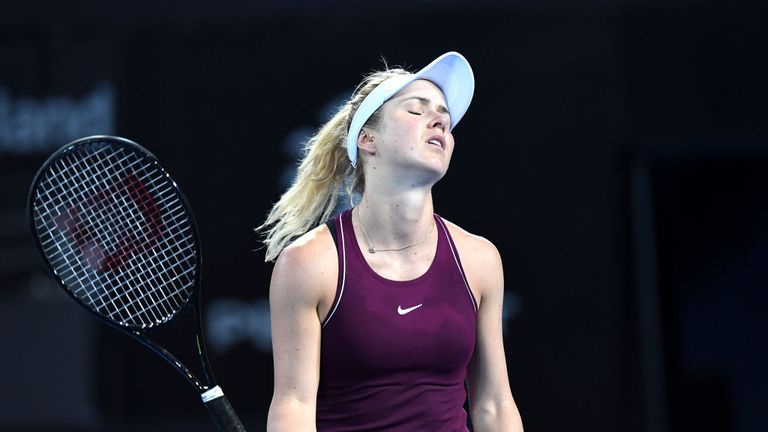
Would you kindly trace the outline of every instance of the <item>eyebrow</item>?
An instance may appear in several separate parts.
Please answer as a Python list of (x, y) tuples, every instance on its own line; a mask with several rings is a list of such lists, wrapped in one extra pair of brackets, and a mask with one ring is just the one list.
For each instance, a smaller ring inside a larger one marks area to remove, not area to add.
[[(425, 97), (417, 96), (413, 96), (407, 98), (403, 100), (403, 102), (414, 99), (419, 101), (422, 105), (428, 105), (432, 103), (431, 99)], [(451, 115), (450, 114), (450, 113), (446, 106), (442, 105), (438, 105), (438, 112)]]

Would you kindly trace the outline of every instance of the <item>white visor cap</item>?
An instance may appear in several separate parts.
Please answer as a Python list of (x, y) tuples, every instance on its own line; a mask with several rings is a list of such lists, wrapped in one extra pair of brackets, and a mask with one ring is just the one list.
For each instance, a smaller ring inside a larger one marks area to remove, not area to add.
[(357, 110), (352, 120), (347, 137), (347, 146), (348, 156), (353, 166), (356, 166), (357, 158), (357, 141), (360, 131), (372, 114), (388, 100), (405, 86), (418, 79), (426, 79), (438, 86), (444, 94), (451, 119), (450, 130), (454, 128), (467, 111), (474, 93), (474, 76), (468, 61), (461, 54), (452, 51), (442, 55), (414, 74), (400, 75), (389, 78), (376, 87), (363, 101)]

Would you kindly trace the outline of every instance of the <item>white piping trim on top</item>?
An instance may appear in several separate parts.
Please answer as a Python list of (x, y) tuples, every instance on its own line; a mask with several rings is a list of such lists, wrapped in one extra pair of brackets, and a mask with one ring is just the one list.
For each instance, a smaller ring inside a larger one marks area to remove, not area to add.
[(346, 275), (346, 252), (344, 236), (344, 231), (343, 220), (341, 217), (339, 218), (340, 226), (341, 242), (340, 242), (342, 253), (342, 281), (340, 289), (339, 296), (332, 310), (326, 319), (324, 324), (322, 325), (323, 329), (328, 323), (331, 319), (338, 307), (342, 298), (345, 285)]
[(463, 270), (457, 259), (457, 253), (454, 249), (453, 245), (446, 227), (444, 223), (439, 216), (435, 218), (439, 221), (441, 227), (445, 233), (450, 248), (455, 262), (465, 284), (466, 289), (473, 306), (475, 312), (477, 313), (477, 305), (471, 291), (467, 280)]

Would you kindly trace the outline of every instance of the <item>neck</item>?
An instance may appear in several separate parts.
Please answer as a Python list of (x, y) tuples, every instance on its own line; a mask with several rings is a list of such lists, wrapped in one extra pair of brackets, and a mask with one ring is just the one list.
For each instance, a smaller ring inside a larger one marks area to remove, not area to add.
[(433, 208), (431, 189), (413, 189), (396, 193), (373, 188), (366, 188), (357, 210), (358, 223), (362, 225), (368, 239), (378, 249), (389, 249), (401, 247), (424, 240), (434, 227)]

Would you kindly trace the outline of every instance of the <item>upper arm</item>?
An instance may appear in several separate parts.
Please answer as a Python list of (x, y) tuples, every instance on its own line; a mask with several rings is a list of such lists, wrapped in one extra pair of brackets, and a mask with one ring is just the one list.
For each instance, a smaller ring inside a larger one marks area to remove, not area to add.
[(470, 234), (453, 224), (449, 224), (469, 285), (476, 298), (478, 306), (476, 322), (476, 341), (475, 350), (468, 369), (468, 378), (470, 406), (476, 430), (522, 430), (520, 416), (511, 393), (504, 349), (502, 314), (504, 291), (504, 279), (502, 261), (498, 249), (489, 241), (481, 237)]
[(487, 239), (475, 238), (471, 240), (476, 243), (471, 254), (465, 254), (466, 258), (462, 257), (468, 281), (478, 298), (478, 308), (475, 352), (469, 369), (469, 381), (472, 400), (476, 403), (492, 400), (501, 400), (511, 397), (504, 348), (502, 320), (502, 312), (504, 289), (504, 279), (501, 258), (497, 249)]
[(298, 241), (284, 250), (278, 258), (273, 271), (269, 294), (274, 367), (274, 389), (273, 402), (288, 401), (305, 404), (314, 410), (319, 379), (321, 322), (318, 313), (318, 308), (327, 296), (329, 289), (335, 288), (335, 277), (336, 267), (328, 264), (329, 260), (335, 262), (332, 243), (329, 248), (328, 239), (319, 239), (315, 238), (305, 242)]

